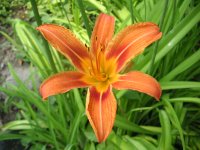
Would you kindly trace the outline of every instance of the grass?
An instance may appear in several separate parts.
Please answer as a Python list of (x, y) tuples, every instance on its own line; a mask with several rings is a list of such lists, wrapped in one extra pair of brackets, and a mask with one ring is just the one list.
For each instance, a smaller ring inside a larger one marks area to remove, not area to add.
[[(163, 35), (162, 39), (158, 42), (145, 49), (144, 53), (133, 60), (134, 66), (130, 69), (137, 70), (149, 73), (159, 80), (163, 91), (161, 99), (158, 103), (147, 95), (132, 91), (115, 91), (118, 106), (117, 115), (113, 130), (106, 142), (98, 144), (92, 129), (85, 114), (85, 101), (86, 93), (85, 89), (73, 90), (65, 94), (50, 97), (48, 101), (43, 102), (38, 92), (38, 88), (34, 76), (29, 76), (29, 82), (33, 83), (33, 87), (31, 90), (19, 79), (11, 65), (9, 65), (10, 71), (15, 80), (18, 85), (9, 85), (0, 87), (0, 91), (4, 92), (8, 97), (10, 103), (19, 109), (16, 119), (0, 127), (1, 131), (0, 136), (0, 140), (20, 139), (25, 147), (31, 147), (32, 150), (39, 149), (83, 149), (87, 150), (102, 149), (134, 149), (139, 150), (156, 149), (167, 150), (173, 149), (196, 150), (200, 149), (200, 121), (200, 86), (199, 82), (200, 71), (199, 67), (200, 63), (199, 35), (200, 7), (197, 0), (165, 0), (161, 1), (157, 0), (129, 1), (124, 0), (120, 1), (116, 0), (108, 1), (87, 0), (81, 1), (55, 1), (52, 5), (46, 1), (38, 1), (37, 7), (43, 23), (56, 23), (70, 28), (76, 35), (76, 36), (89, 45), (89, 36), (97, 15), (102, 12), (115, 16), (116, 20), (116, 32), (133, 23), (144, 21), (151, 21), (160, 25)], [(68, 61), (59, 54), (51, 47), (48, 50), (39, 34), (35, 29), (36, 23), (34, 22), (28, 23), (21, 20), (13, 20), (12, 23), (17, 39), (10, 38), (5, 32), (0, 31), (5, 37), (23, 53), (29, 61), (38, 70), (31, 73), (39, 75), (41, 80), (45, 79), (56, 71), (73, 70)], [(30, 2), (26, 7), (31, 8)], [(45, 13), (48, 9), (51, 13)], [(52, 54), (52, 59), (48, 56)]]

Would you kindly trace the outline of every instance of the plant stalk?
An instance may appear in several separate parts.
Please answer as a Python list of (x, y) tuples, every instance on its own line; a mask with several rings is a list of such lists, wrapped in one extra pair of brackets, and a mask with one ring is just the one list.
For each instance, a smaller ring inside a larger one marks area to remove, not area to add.
[(91, 28), (89, 24), (89, 21), (86, 15), (84, 6), (82, 0), (77, 0), (79, 6), (83, 19), (87, 32), (87, 33), (90, 39), (91, 33)]
[[(54, 73), (57, 72), (57, 69), (56, 69), (52, 54), (51, 55), (51, 51), (47, 42), (43, 37), (43, 41), (45, 48), (46, 52), (49, 62), (50, 65)], [(36, 2), (35, 0), (30, 0), (32, 7), (32, 8), (34, 15), (35, 18), (38, 26), (40, 26), (42, 24), (41, 17), (40, 17)], [(51, 73), (50, 71), (49, 73)]]
[[(159, 42), (158, 40), (155, 44), (154, 49), (152, 55), (152, 60), (151, 58), (149, 73), (150, 75), (153, 74), (153, 67), (155, 60), (156, 55), (157, 53)], [(161, 20), (159, 26), (160, 26), (160, 30), (162, 31), (164, 20), (165, 15), (166, 15), (168, 3), (168, 0), (165, 0), (163, 13), (162, 14)]]
[(133, 10), (133, 4), (132, 0), (129, 0), (130, 4), (130, 10), (132, 25), (134, 23), (134, 19)]

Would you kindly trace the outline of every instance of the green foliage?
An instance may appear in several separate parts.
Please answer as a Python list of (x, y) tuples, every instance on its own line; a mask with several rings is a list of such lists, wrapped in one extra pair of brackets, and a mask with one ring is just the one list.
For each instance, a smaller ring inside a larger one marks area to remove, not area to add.
[[(8, 24), (8, 19), (12, 17), (13, 15), (17, 15), (13, 13), (15, 12), (14, 11), (17, 9), (22, 9), (24, 4), (24, 1), (22, 0), (1, 0), (0, 7), (0, 26), (2, 26)], [(23, 17), (25, 16), (20, 16)]]
[[(148, 47), (142, 55), (133, 60), (134, 64), (132, 69), (140, 70), (146, 72), (150, 70), (151, 74), (159, 80), (163, 91), (161, 100), (157, 102), (150, 97), (133, 91), (115, 91), (118, 107), (117, 115), (113, 130), (106, 142), (98, 144), (91, 127), (88, 123), (84, 110), (86, 93), (85, 89), (77, 90), (73, 90), (65, 94), (55, 96), (44, 102), (38, 92), (38, 88), (35, 84), (36, 80), (33, 75), (29, 77), (29, 81), (33, 86), (31, 90), (19, 79), (11, 65), (10, 71), (16, 81), (17, 85), (7, 85), (7, 87), (0, 87), (0, 91), (4, 92), (9, 98), (13, 105), (19, 109), (18, 115), (17, 119), (1, 127), (0, 140), (13, 139), (20, 139), (23, 144), (27, 147), (31, 145), (31, 149), (66, 149), (64, 150), (73, 149), (97, 150), (104, 149), (127, 149), (143, 150), (154, 149), (169, 150), (173, 149), (196, 150), (200, 149), (200, 121), (200, 83), (200, 70), (199, 66), (200, 62), (199, 36), (200, 30), (198, 24), (200, 20), (200, 5), (197, 0), (141, 0), (135, 1), (130, 8), (130, 1), (109, 0), (111, 1), (84, 0), (82, 4), (77, 3), (80, 1), (53, 1), (50, 3), (47, 1), (38, 1), (39, 12), (41, 16), (42, 22), (59, 24), (68, 27), (76, 34), (79, 39), (88, 44), (89, 40), (86, 29), (90, 29), (94, 25), (95, 17), (101, 12), (107, 13), (116, 17), (116, 33), (133, 22), (146, 21), (151, 21), (161, 25), (163, 34), (162, 38), (158, 43)], [(34, 19), (32, 24), (19, 20), (13, 20), (15, 35), (19, 38), (17, 42), (2, 32), (1, 33), (20, 50), (24, 53), (34, 66), (36, 70), (30, 70), (32, 73), (40, 76), (42, 80), (48, 77), (54, 72), (49, 62), (49, 58), (41, 37), (35, 29), (36, 25)], [(69, 64), (68, 60), (65, 59), (51, 47), (49, 51), (52, 55), (57, 72), (74, 69)], [(33, 13), (29, 11), (29, 16), (33, 18)], [(27, 7), (31, 8), (29, 2)]]

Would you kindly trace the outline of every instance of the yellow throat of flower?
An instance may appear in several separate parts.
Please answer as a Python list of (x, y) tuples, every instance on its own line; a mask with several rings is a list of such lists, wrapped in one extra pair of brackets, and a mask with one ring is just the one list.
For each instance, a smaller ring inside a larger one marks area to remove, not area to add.
[(88, 75), (85, 77), (85, 81), (93, 86), (95, 86), (98, 91), (101, 92), (105, 91), (111, 83), (117, 81), (118, 77), (118, 75), (115, 70), (116, 70), (115, 60), (106, 60), (105, 58), (105, 54), (103, 50), (101, 50), (103, 49), (99, 50), (97, 55), (95, 57), (91, 52), (90, 55), (90, 65), (87, 72)]

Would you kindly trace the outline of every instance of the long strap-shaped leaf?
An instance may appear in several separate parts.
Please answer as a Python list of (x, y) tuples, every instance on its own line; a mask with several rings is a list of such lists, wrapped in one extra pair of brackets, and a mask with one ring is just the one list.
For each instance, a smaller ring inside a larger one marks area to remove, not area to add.
[[(187, 33), (200, 21), (200, 4), (194, 8), (188, 16), (187, 16), (176, 26), (174, 28), (169, 34), (164, 37), (160, 43), (160, 45), (158, 49), (158, 52), (155, 59), (155, 63), (162, 59), (163, 57), (167, 55), (180, 40), (184, 38)], [(137, 69), (141, 69), (141, 71), (146, 72), (150, 65), (150, 54), (142, 61), (145, 62), (143, 67)], [(147, 62), (149, 63), (146, 63)]]

